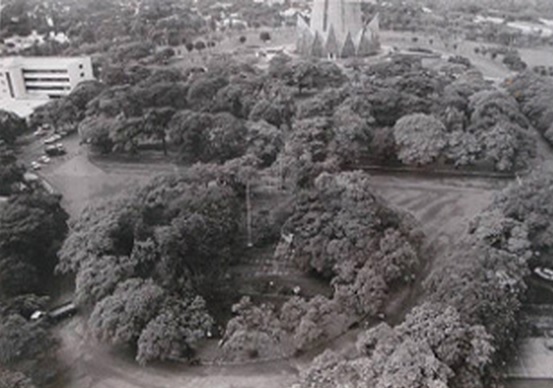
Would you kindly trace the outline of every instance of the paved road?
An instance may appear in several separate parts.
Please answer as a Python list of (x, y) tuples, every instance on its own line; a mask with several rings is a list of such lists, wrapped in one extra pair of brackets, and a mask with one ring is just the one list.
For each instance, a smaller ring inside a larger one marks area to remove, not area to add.
[[(261, 387), (274, 388), (289, 387), (297, 377), (298, 361), (281, 362), (252, 367), (202, 368), (192, 368), (181, 366), (170, 368), (139, 368), (133, 360), (112, 352), (87, 340), (84, 334), (83, 320), (78, 317), (58, 328), (61, 342), (60, 358), (65, 366), (66, 379), (57, 383), (56, 388), (133, 388), (152, 387), (175, 388), (232, 388), (256, 388)], [(421, 221), (428, 236), (443, 247), (447, 247), (465, 228), (466, 221), (482, 210), (489, 203), (494, 192), (505, 184), (504, 180), (491, 183), (485, 180), (430, 179), (403, 177), (373, 176), (372, 180), (376, 190), (393, 205), (411, 212)], [(76, 150), (71, 158), (53, 165), (42, 172), (64, 195), (66, 205), (74, 217), (87, 203), (125, 191), (127, 186), (147, 179), (172, 168), (170, 164), (166, 167), (117, 163), (91, 164), (83, 152)]]

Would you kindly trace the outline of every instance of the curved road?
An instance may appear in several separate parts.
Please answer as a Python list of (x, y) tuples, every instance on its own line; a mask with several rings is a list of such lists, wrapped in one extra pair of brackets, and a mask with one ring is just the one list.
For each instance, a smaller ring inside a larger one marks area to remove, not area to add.
[[(306, 361), (295, 360), (248, 366), (210, 367), (189, 367), (181, 365), (141, 368), (127, 354), (107, 349), (86, 338), (83, 319), (77, 317), (56, 328), (61, 342), (59, 357), (64, 369), (64, 379), (55, 383), (55, 388), (217, 388), (277, 388), (290, 387), (297, 378), (298, 371)], [(421, 221), (424, 230), (434, 244), (446, 249), (465, 228), (467, 220), (472, 218), (490, 203), (493, 194), (508, 182), (479, 179), (431, 179), (372, 175), (375, 189), (394, 206), (410, 212)], [(160, 173), (173, 171), (174, 166), (160, 164), (155, 166), (109, 162), (91, 164), (83, 152), (69, 144), (70, 156), (44, 169), (42, 173), (64, 196), (66, 206), (74, 218), (87, 203), (117, 194), (135, 182), (141, 182)], [(347, 346), (353, 341), (345, 340), (337, 345)]]
[[(63, 379), (53, 384), (55, 388), (267, 388), (290, 387), (297, 378), (298, 371), (307, 361), (292, 360), (251, 366), (215, 367), (190, 367), (179, 365), (141, 368), (127, 355), (113, 351), (89, 341), (85, 335), (84, 320), (78, 317), (64, 323), (56, 328), (61, 343), (59, 355), (63, 371)], [(411, 212), (423, 224), (423, 229), (431, 241), (445, 250), (466, 227), (466, 222), (482, 211), (490, 202), (494, 193), (507, 183), (475, 179), (468, 180), (450, 179), (443, 180), (418, 178), (381, 176), (375, 175), (372, 179), (376, 190), (392, 204), (401, 209)], [(63, 194), (66, 208), (73, 218), (89, 203), (118, 194), (131, 185), (142, 182), (158, 174), (175, 171), (175, 166), (168, 164), (159, 164), (154, 166), (109, 162), (92, 165), (74, 138), (65, 140), (68, 155), (60, 159), (56, 159), (40, 173)], [(40, 154), (40, 147), (32, 144), (24, 148), (22, 159), (28, 163)]]

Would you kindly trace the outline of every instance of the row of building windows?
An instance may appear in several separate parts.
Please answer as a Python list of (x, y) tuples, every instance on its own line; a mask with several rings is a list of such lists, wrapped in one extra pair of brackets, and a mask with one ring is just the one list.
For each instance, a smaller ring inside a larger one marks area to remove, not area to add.
[(30, 77), (26, 77), (23, 79), (27, 82), (70, 82), (70, 80), (68, 77), (58, 78), (44, 78)]
[(60, 74), (66, 74), (69, 72), (65, 69), (24, 69), (22, 70), (23, 74), (32, 74), (41, 73)]
[(35, 90), (35, 91), (39, 90), (56, 91), (67, 91), (71, 89), (70, 86), (26, 86), (27, 91), (31, 91)]

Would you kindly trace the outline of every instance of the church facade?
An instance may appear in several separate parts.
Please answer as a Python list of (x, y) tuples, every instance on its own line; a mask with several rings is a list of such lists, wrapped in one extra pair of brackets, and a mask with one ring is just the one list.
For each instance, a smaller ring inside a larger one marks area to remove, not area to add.
[(301, 55), (323, 58), (338, 58), (361, 57), (375, 54), (380, 50), (379, 31), (379, 18), (378, 14), (367, 24), (363, 25), (360, 0), (314, 0), (310, 22), (298, 14), (297, 37), (297, 50)]

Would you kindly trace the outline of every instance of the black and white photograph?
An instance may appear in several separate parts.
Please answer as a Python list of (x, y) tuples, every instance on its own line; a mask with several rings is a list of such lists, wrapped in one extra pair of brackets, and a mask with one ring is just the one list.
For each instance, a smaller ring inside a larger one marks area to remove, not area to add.
[(0, 0), (0, 388), (553, 388), (553, 0)]

